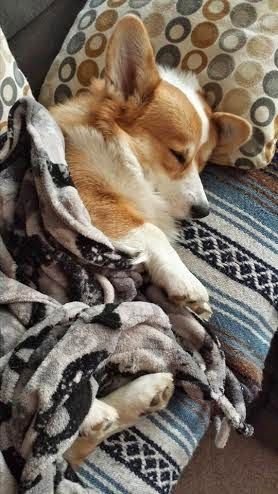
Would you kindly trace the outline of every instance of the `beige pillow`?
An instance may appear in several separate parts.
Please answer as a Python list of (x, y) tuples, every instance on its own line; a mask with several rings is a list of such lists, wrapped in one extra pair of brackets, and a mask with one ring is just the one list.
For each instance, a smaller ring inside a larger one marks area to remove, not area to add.
[(273, 157), (278, 131), (278, 0), (251, 0), (247, 1), (225, 0), (90, 0), (79, 14), (51, 68), (48, 73), (41, 91), (40, 101), (47, 106), (83, 91), (88, 87), (93, 76), (98, 77), (103, 75), (105, 51), (109, 37), (118, 18), (129, 12), (134, 12), (142, 18), (149, 32), (158, 63), (196, 72), (210, 104), (216, 109), (233, 113), (247, 118), (253, 126), (253, 136), (239, 151), (227, 158), (226, 164), (246, 168), (261, 168), (267, 165)]
[(32, 94), (29, 84), (21, 71), (18, 67), (16, 62), (9, 49), (9, 47), (2, 29), (0, 27), (0, 135), (6, 132), (8, 115), (10, 109), (15, 102), (21, 97)]

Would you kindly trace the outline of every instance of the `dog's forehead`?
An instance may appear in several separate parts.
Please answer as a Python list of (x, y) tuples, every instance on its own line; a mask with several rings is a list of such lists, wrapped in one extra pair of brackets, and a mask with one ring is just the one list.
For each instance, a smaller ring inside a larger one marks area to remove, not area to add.
[[(175, 87), (181, 93), (186, 96), (186, 100), (190, 102), (199, 118), (201, 125), (201, 131), (200, 146), (206, 142), (207, 142), (209, 135), (209, 119), (205, 107), (205, 105), (200, 95), (200, 87), (195, 75), (191, 73), (183, 73), (173, 69), (169, 68), (159, 67), (160, 77), (169, 84)], [(182, 111), (182, 106), (180, 107), (181, 111)]]

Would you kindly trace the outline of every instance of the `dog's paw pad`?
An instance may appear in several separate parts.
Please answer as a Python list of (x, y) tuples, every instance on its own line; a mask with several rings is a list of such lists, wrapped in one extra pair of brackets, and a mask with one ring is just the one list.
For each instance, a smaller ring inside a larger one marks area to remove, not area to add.
[(148, 409), (150, 414), (153, 411), (159, 410), (165, 407), (171, 397), (172, 393), (172, 386), (170, 385), (171, 386), (167, 386), (164, 390), (159, 392), (155, 395), (151, 401)]
[(116, 409), (106, 404), (107, 403), (97, 401), (85, 419), (83, 423), (80, 431), (81, 435), (89, 437), (94, 437), (102, 434), (107, 431), (118, 422), (119, 417)]
[(149, 390), (149, 403), (145, 405), (147, 406), (143, 413), (146, 414), (152, 413), (156, 411), (160, 410), (166, 407), (173, 393), (174, 387), (173, 378), (172, 374), (168, 373), (159, 373), (153, 384), (153, 389)]

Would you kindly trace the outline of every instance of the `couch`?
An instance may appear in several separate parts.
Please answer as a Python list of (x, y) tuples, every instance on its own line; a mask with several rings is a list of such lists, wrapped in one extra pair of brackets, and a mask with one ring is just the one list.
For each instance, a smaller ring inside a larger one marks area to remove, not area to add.
[[(42, 83), (51, 63), (58, 52), (62, 43), (78, 12), (85, 5), (85, 0), (25, 0), (23, 3), (16, 0), (2, 0), (0, 14), (0, 23), (7, 38), (11, 49), (17, 61), (19, 66), (28, 79), (35, 97), (37, 97)], [(266, 408), (269, 401), (268, 387), (273, 387), (273, 360), (273, 356), (269, 361), (269, 367), (272, 372), (265, 372), (265, 386), (259, 404)], [(260, 413), (258, 405), (252, 415), (255, 423), (260, 421)], [(266, 441), (266, 435), (264, 426), (259, 426), (259, 436)], [(273, 443), (273, 439), (269, 436), (269, 442)], [(200, 489), (200, 493), (207, 491)]]

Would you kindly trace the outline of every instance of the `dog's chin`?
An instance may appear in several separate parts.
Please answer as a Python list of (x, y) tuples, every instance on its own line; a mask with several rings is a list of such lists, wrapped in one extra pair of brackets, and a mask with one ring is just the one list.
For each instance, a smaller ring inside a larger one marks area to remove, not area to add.
[(194, 221), (194, 219), (190, 213), (190, 211), (184, 211), (183, 209), (183, 212), (179, 211), (178, 212), (176, 211), (172, 216), (173, 219), (176, 227), (179, 232), (180, 229), (185, 224), (186, 224), (190, 223)]
[(192, 217), (189, 211), (187, 212), (183, 210), (184, 211), (178, 211), (176, 210), (172, 212), (171, 215), (175, 222), (179, 223), (183, 221), (187, 221), (188, 222), (192, 221)]

